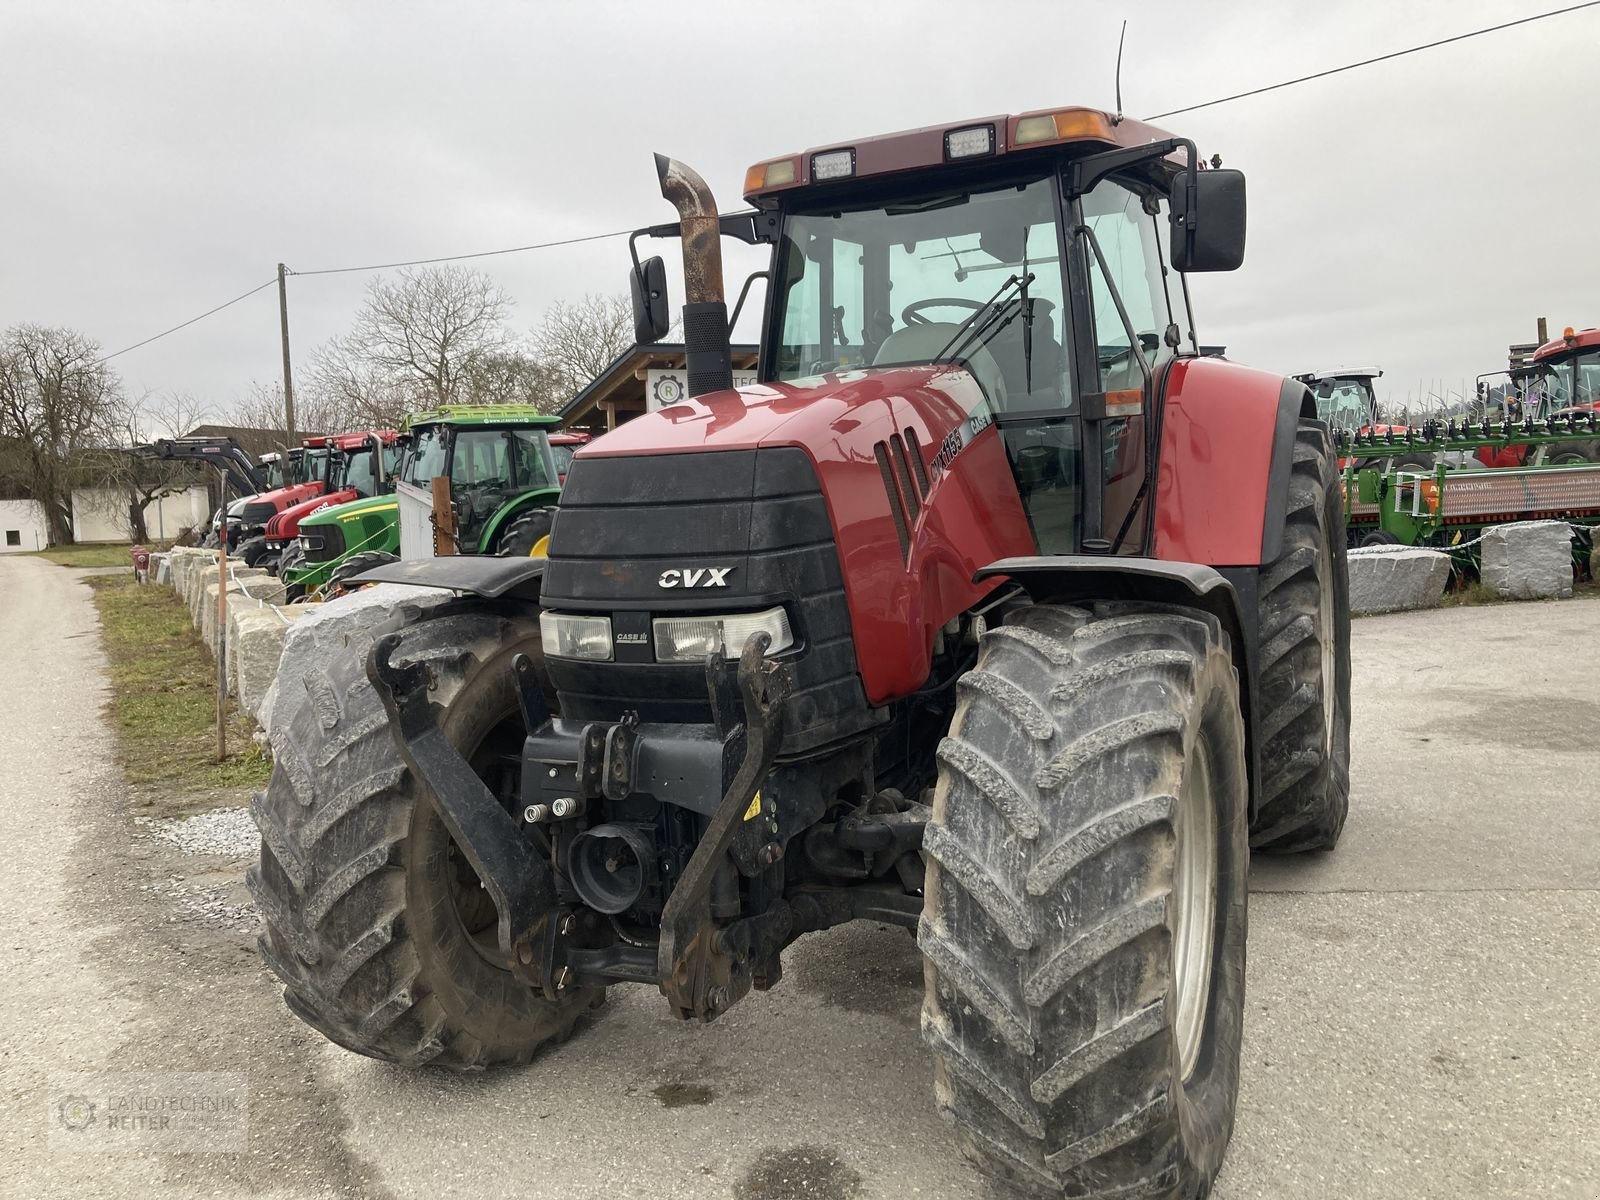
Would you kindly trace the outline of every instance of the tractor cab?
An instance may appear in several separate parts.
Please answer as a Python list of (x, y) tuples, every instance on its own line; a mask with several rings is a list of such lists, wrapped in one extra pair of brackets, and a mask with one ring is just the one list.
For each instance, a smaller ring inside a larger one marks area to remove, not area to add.
[[(1151, 539), (1154, 425), (1146, 417), (1171, 366), (1199, 354), (1186, 292), (1174, 272), (1233, 269), (1243, 260), (1243, 176), (1200, 161), (1191, 143), (1141, 123), (1081, 108), (994, 118), (965, 126), (872, 138), (759, 163), (746, 174), (745, 197), (757, 211), (717, 219), (699, 178), (658, 157), (663, 188), (685, 219), (634, 236), (679, 234), (698, 256), (700, 227), (773, 247), (758, 381), (799, 395), (855, 381), (952, 388), (966, 421), (948, 444), (931, 448), (937, 470), (991, 424), (996, 426), (1034, 538), (1046, 552), (1144, 553)], [(700, 325), (705, 280), (720, 275), (720, 250), (714, 265), (686, 262), (685, 329), (690, 395), (730, 386), (727, 371), (702, 377), (694, 364), (727, 358), (725, 346), (696, 347), (699, 330), (720, 327), (714, 312)], [(640, 341), (657, 340), (666, 330), (666, 292), (659, 258), (637, 263), (632, 279)], [(881, 445), (884, 475), (909, 490), (916, 449), (902, 435)]]
[[(562, 473), (551, 443), (551, 432), (559, 421), (528, 406), (500, 406), (454, 407), (414, 417), (408, 423), (410, 446), (405, 457), (402, 479), (409, 484), (426, 489), (437, 476), (448, 476), (457, 525), (457, 542), (461, 553), (476, 553), (491, 546), (519, 497), (560, 487)], [(570, 462), (571, 448), (564, 456)]]
[(1561, 337), (1538, 348), (1533, 357), (1536, 372), (1529, 386), (1530, 394), (1537, 399), (1537, 406), (1530, 414), (1542, 419), (1574, 412), (1591, 412), (1600, 407), (1600, 328), (1575, 331), (1569, 326)]
[(1376, 396), (1373, 381), (1383, 374), (1379, 368), (1353, 368), (1320, 373), (1310, 373), (1293, 376), (1311, 390), (1317, 404), (1318, 416), (1334, 430), (1358, 435), (1375, 430), (1381, 432), (1387, 427), (1379, 425)]

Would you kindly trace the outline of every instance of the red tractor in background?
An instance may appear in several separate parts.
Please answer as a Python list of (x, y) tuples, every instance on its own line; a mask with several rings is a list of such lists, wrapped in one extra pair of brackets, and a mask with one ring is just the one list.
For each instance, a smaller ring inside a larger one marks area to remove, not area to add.
[(240, 550), (249, 565), (265, 564), (278, 573), (305, 557), (298, 543), (299, 520), (322, 509), (391, 489), (399, 454), (399, 433), (394, 430), (381, 430), (313, 438), (306, 441), (307, 454), (326, 464), (320, 490), (295, 504), (284, 507), (268, 520), (260, 536), (263, 549), (253, 562), (245, 550)]
[(325, 495), (339, 466), (335, 453), (324, 436), (305, 438), (301, 446), (289, 451), (282, 482), (277, 486), (246, 497), (227, 507), (226, 528), (230, 555), (237, 555), (249, 567), (261, 566), (272, 554), (265, 537), (265, 528), (279, 514)]
[(548, 440), (556, 463), (559, 481), (564, 483), (571, 463), (578, 449), (590, 442), (591, 435), (582, 432), (569, 431), (549, 434)]
[[(450, 589), (318, 664), (274, 722), (275, 773), (252, 811), (264, 836), (248, 882), (267, 927), (260, 944), (293, 1012), (342, 1047), (398, 1063), (468, 1069), (528, 1060), (624, 982), (658, 987), (678, 1017), (709, 1021), (782, 977), (782, 950), (802, 934), (861, 918), (913, 930), (926, 963), (922, 1031), (935, 1060), (935, 1096), (971, 1156), (992, 1175), (1059, 1196), (1194, 1197), (1209, 1190), (1231, 1134), (1239, 1079), (1249, 852), (1331, 849), (1346, 819), (1350, 704), (1349, 624), (1339, 477), (1327, 429), (1304, 385), (1199, 353), (1182, 273), (1237, 269), (1244, 257), (1245, 181), (1158, 128), (1091, 109), (992, 117), (828, 146), (759, 163), (745, 179), (752, 211), (722, 217), (698, 174), (658, 156), (660, 186), (680, 219), (634, 235), (682, 237), (689, 399), (634, 420), (577, 451), (544, 559), (454, 557), (393, 564), (363, 575)], [(733, 390), (719, 237), (771, 247), (758, 383)], [(662, 260), (636, 261), (631, 278), (640, 341), (662, 338), (670, 319)]]
[[(1508, 402), (1518, 409), (1507, 416), (1544, 422), (1576, 415), (1586, 416), (1600, 410), (1600, 329), (1577, 330), (1567, 326), (1561, 337), (1539, 345), (1527, 367), (1512, 374), (1513, 386), (1520, 394)], [(1483, 447), (1475, 454), (1481, 463), (1492, 468), (1524, 466), (1531, 462), (1535, 449), (1526, 443), (1499, 447)], [(1600, 462), (1600, 441), (1576, 441), (1549, 448), (1545, 463), (1567, 465)], [(1488, 397), (1484, 377), (1479, 378), (1480, 400)]]

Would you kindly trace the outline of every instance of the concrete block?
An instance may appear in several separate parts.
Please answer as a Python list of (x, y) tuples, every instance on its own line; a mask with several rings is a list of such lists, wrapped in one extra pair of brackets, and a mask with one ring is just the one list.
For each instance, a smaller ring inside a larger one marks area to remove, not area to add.
[(1573, 591), (1571, 530), (1562, 521), (1528, 521), (1498, 526), (1485, 533), (1481, 546), (1480, 572), (1483, 585), (1503, 598), (1524, 600), (1531, 599), (1569, 598)]
[(287, 635), (272, 696), (264, 706), (263, 724), (269, 731), (287, 726), (296, 711), (307, 702), (306, 679), (320, 677), (328, 661), (354, 653), (364, 654), (373, 637), (373, 630), (397, 615), (404, 606), (426, 611), (452, 601), (455, 594), (445, 590), (394, 584), (377, 584), (341, 598), (335, 603), (292, 606), (310, 610), (296, 622)]
[(1450, 576), (1451, 560), (1447, 554), (1425, 549), (1395, 549), (1391, 547), (1369, 547), (1349, 551), (1349, 576), (1350, 608), (1353, 613), (1382, 613), (1437, 606)]
[(197, 629), (203, 642), (215, 657), (218, 646), (217, 608), (220, 585), (214, 581), (206, 583), (200, 594)]
[[(218, 567), (213, 563), (200, 567), (192, 572), (188, 601), (192, 623), (197, 630), (202, 629), (204, 605), (207, 589), (215, 586), (218, 579)], [(212, 608), (215, 604), (214, 592), (210, 597)]]
[(239, 706), (261, 723), (266, 701), (277, 675), (284, 642), (289, 629), (305, 615), (305, 605), (280, 608), (242, 608), (230, 616), (230, 635), (229, 654)]
[(232, 590), (243, 598), (243, 603), (253, 608), (262, 604), (273, 605), (281, 605), (285, 603), (285, 588), (276, 578), (265, 572), (257, 571), (246, 577), (242, 572), (236, 579)]

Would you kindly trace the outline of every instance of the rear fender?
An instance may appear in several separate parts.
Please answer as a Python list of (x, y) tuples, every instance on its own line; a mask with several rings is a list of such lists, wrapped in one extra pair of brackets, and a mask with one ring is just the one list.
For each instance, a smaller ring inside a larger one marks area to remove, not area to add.
[(482, 554), (491, 553), (503, 529), (512, 521), (531, 509), (558, 505), (561, 488), (544, 488), (519, 495), (496, 512), (485, 527), (478, 550)]
[(1134, 601), (1201, 610), (1215, 617), (1229, 637), (1231, 652), (1240, 681), (1240, 695), (1247, 740), (1247, 767), (1249, 772), (1250, 818), (1255, 818), (1260, 779), (1257, 694), (1259, 568), (1215, 568), (1199, 564), (1134, 557), (1076, 556), (1013, 557), (993, 563), (977, 572), (976, 580), (1007, 578), (1018, 584), (1036, 603), (1070, 603), (1092, 601)]
[(1281, 554), (1296, 433), (1301, 420), (1317, 419), (1315, 400), (1300, 382), (1216, 360), (1180, 360), (1169, 371), (1161, 418), (1160, 453), (1155, 520), (1155, 556), (1165, 561), (1203, 563), (1218, 567), (1261, 566), (1273, 561)]

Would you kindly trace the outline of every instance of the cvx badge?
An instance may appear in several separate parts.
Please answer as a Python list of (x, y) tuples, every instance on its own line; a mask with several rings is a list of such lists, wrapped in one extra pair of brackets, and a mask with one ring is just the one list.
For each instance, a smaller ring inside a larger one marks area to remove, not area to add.
[(708, 588), (728, 586), (728, 576), (734, 567), (723, 568), (674, 568), (663, 571), (658, 579), (658, 586), (664, 589), (679, 588)]

